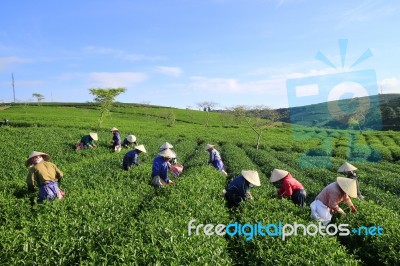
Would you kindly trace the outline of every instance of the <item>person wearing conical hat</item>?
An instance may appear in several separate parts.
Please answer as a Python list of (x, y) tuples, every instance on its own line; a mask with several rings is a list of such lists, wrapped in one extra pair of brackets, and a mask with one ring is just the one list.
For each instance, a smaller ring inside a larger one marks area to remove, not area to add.
[(57, 198), (60, 199), (64, 197), (64, 192), (58, 188), (58, 182), (63, 178), (63, 174), (57, 167), (54, 163), (49, 162), (50, 158), (48, 154), (41, 152), (33, 151), (28, 157), (24, 164), (28, 167), (30, 167), (29, 170), (26, 182), (27, 182), (28, 189), (31, 193), (35, 192), (35, 187), (39, 187), (38, 194), (39, 202), (43, 202), (45, 200), (53, 200)]
[(96, 146), (95, 141), (99, 140), (98, 139), (98, 137), (97, 133), (92, 132), (88, 134), (90, 135), (86, 135), (82, 137), (80, 143), (76, 145), (76, 150), (78, 150), (90, 148), (95, 148)]
[(204, 150), (209, 152), (209, 159), (208, 164), (211, 164), (218, 170), (226, 176), (228, 175), (226, 171), (224, 169), (224, 165), (219, 152), (215, 149), (215, 145), (209, 144), (207, 144)]
[(340, 208), (339, 203), (343, 201), (349, 206), (352, 212), (357, 212), (356, 208), (349, 197), (357, 198), (357, 189), (355, 180), (343, 177), (337, 177), (337, 181), (328, 185), (317, 195), (316, 199), (312, 202), (310, 206), (311, 210), (311, 216), (313, 220), (320, 221), (326, 226), (331, 220), (333, 212), (337, 212), (343, 215), (345, 212)]
[(337, 171), (338, 173), (342, 173), (344, 174), (349, 178), (356, 180), (357, 186), (357, 195), (358, 199), (362, 200), (365, 198), (361, 193), (359, 183), (358, 176), (355, 171), (357, 170), (357, 168), (349, 163), (347, 162), (346, 162), (342, 164)]
[(137, 146), (138, 145), (136, 140), (137, 140), (136, 136), (131, 134), (124, 138), (124, 139), (122, 143), (122, 147), (123, 146), (127, 148), (131, 147), (133, 145)]
[(290, 198), (293, 202), (293, 203), (302, 207), (306, 207), (305, 206), (306, 193), (303, 186), (299, 181), (292, 177), (292, 175), (287, 171), (279, 169), (274, 169), (271, 174), (270, 181), (276, 186), (280, 188), (277, 191), (277, 195), (279, 198), (284, 197)]
[(152, 179), (151, 184), (155, 187), (164, 187), (169, 184), (173, 184), (174, 182), (168, 178), (169, 163), (170, 159), (174, 157), (175, 154), (171, 151), (171, 150), (167, 149), (158, 154), (158, 156), (154, 158), (152, 167), (152, 171), (151, 175)]
[(250, 192), (250, 188), (254, 186), (259, 186), (261, 185), (259, 177), (258, 172), (253, 170), (243, 170), (240, 175), (235, 178), (231, 182), (223, 191), (226, 200), (229, 207), (237, 207), (240, 203), (240, 202), (244, 201), (248, 199), (252, 199), (252, 196)]
[(122, 165), (124, 170), (129, 170), (133, 164), (137, 166), (139, 166), (138, 159), (139, 154), (143, 152), (144, 153), (146, 153), (147, 152), (144, 146), (145, 145), (137, 145), (139, 146), (135, 146), (133, 150), (128, 151), (124, 156)]
[(160, 147), (160, 151), (162, 151), (166, 149), (172, 149), (173, 147), (173, 145), (168, 142), (164, 142)]
[(118, 128), (114, 127), (110, 130), (112, 132), (113, 136), (112, 140), (111, 142), (113, 146), (112, 147), (113, 151), (118, 152), (122, 151), (121, 150), (121, 139), (120, 134)]
[(0, 123), (0, 126), (8, 126), (9, 120), (7, 118), (3, 118), (5, 119)]
[(173, 174), (176, 178), (177, 177), (182, 173), (184, 168), (183, 164), (179, 164), (178, 165), (176, 152), (172, 150), (173, 146), (173, 145), (167, 142), (165, 142), (159, 147), (160, 152), (162, 152), (166, 150), (169, 150), (175, 155), (168, 161), (169, 169)]
[(177, 164), (177, 157), (176, 152), (172, 150), (173, 146), (173, 145), (167, 142), (165, 142), (160, 146), (159, 151), (161, 152), (167, 149), (171, 150), (175, 155), (174, 156), (169, 162), (169, 163), (175, 165), (173, 164)]

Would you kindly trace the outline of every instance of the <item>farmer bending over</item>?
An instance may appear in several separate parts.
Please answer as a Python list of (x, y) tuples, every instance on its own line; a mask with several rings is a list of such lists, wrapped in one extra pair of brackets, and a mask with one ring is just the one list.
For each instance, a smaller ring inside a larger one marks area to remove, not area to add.
[(337, 181), (332, 183), (327, 186), (317, 195), (316, 199), (312, 202), (310, 206), (311, 210), (311, 216), (313, 220), (323, 222), (324, 225), (327, 225), (331, 220), (333, 212), (337, 212), (343, 215), (346, 213), (339, 207), (339, 203), (343, 201), (349, 206), (352, 212), (356, 212), (356, 209), (349, 197), (357, 198), (357, 188), (355, 180), (343, 177), (337, 177)]
[(123, 146), (127, 148), (132, 146), (133, 145), (137, 145), (136, 138), (137, 137), (133, 135), (129, 135), (123, 140), (122, 145)]
[(35, 192), (35, 187), (39, 187), (38, 197), (40, 203), (47, 199), (49, 200), (53, 200), (56, 198), (60, 199), (64, 197), (64, 192), (58, 188), (58, 183), (64, 175), (57, 167), (54, 163), (49, 162), (49, 155), (41, 152), (33, 151), (29, 156), (25, 163), (26, 166), (29, 167), (29, 172), (27, 178), (27, 184), (29, 192)]
[(96, 146), (95, 141), (99, 140), (98, 139), (98, 137), (97, 133), (89, 133), (89, 135), (86, 135), (82, 137), (80, 143), (76, 145), (76, 150), (80, 150), (90, 148), (95, 148)]
[(252, 196), (250, 192), (250, 188), (254, 186), (261, 186), (259, 176), (257, 171), (251, 170), (243, 170), (239, 176), (232, 180), (232, 181), (223, 191), (224, 196), (227, 201), (229, 207), (235, 207), (239, 205), (239, 203), (248, 199), (252, 199)]
[(144, 153), (146, 153), (146, 149), (145, 149), (144, 145), (138, 145), (132, 150), (128, 151), (125, 155), (123, 159), (123, 169), (125, 170), (129, 170), (133, 164), (137, 166), (139, 166), (138, 159), (139, 154), (143, 152)]
[(168, 184), (173, 184), (174, 182), (168, 178), (169, 163), (170, 159), (174, 157), (175, 154), (171, 151), (172, 150), (167, 149), (161, 152), (160, 151), (159, 156), (157, 156), (153, 161), (152, 172), (151, 176), (152, 180), (151, 184), (155, 187), (164, 187)]
[(221, 157), (218, 151), (214, 148), (215, 146), (216, 145), (207, 144), (204, 150), (209, 152), (209, 159), (208, 163), (211, 164), (218, 170), (226, 176), (228, 175), (224, 169), (224, 165), (221, 159)]
[(349, 163), (346, 162), (342, 164), (337, 171), (339, 173), (343, 173), (349, 178), (356, 180), (357, 186), (357, 195), (358, 199), (363, 200), (364, 198), (360, 191), (359, 181), (355, 171), (357, 170), (357, 168)]
[(275, 186), (279, 188), (277, 191), (277, 197), (279, 198), (286, 197), (291, 199), (293, 203), (302, 207), (306, 207), (305, 206), (306, 193), (303, 186), (299, 181), (292, 177), (290, 173), (284, 170), (274, 169), (271, 175), (270, 180)]

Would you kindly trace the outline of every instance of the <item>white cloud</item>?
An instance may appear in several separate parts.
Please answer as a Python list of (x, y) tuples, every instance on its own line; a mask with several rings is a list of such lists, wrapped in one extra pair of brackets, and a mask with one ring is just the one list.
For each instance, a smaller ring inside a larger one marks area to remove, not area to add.
[(236, 79), (230, 78), (210, 78), (204, 77), (196, 76), (191, 78), (191, 82), (188, 86), (190, 89), (199, 90), (216, 93), (241, 94), (251, 93), (254, 94), (282, 95), (282, 90), (286, 96), (286, 85), (284, 79), (258, 80), (249, 81), (241, 82)]
[(89, 80), (90, 86), (99, 87), (130, 87), (135, 85), (147, 79), (146, 75), (142, 73), (134, 72), (93, 72), (86, 75)]
[(8, 68), (10, 65), (15, 64), (22, 64), (29, 63), (33, 62), (33, 60), (28, 58), (24, 58), (15, 56), (11, 56), (9, 57), (0, 57), (0, 70)]
[(306, 73), (292, 73), (287, 75), (287, 79), (293, 79), (306, 77), (315, 76), (321, 76), (339, 73), (350, 71), (352, 71), (351, 70), (347, 68), (339, 70), (340, 69), (329, 68), (324, 69), (318, 70), (314, 69), (310, 70)]
[(160, 66), (156, 68), (156, 72), (157, 72), (170, 76), (177, 77), (181, 76), (182, 72), (183, 72), (181, 68), (177, 67), (172, 67)]
[(391, 78), (384, 79), (380, 82), (380, 86), (379, 91), (382, 87), (382, 92), (385, 93), (400, 93), (400, 79), (395, 77), (393, 77)]
[(122, 50), (118, 49), (91, 46), (87, 46), (83, 48), (83, 51), (91, 54), (95, 54), (110, 55), (116, 58), (129, 61), (157, 61), (162, 59), (162, 57), (158, 56), (149, 56), (141, 54), (128, 53)]

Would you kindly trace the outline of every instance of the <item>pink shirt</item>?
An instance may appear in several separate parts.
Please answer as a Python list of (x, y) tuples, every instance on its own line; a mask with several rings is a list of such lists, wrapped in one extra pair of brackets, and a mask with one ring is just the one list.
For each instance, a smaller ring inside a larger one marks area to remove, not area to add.
[(348, 195), (340, 188), (337, 182), (333, 182), (327, 186), (317, 195), (316, 199), (320, 200), (323, 204), (332, 209), (336, 211), (339, 207), (338, 204), (343, 201), (349, 199)]
[(293, 193), (294, 190), (304, 189), (301, 183), (297, 180), (291, 176), (290, 172), (286, 177), (282, 179), (282, 182), (281, 187), (278, 191), (278, 194), (282, 196), (291, 197)]

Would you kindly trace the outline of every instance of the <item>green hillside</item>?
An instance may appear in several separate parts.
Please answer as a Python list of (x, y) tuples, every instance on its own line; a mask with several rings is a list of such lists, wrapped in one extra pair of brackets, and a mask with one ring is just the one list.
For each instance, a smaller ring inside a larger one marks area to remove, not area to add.
[[(397, 176), (400, 171), (400, 133), (391, 131), (367, 131), (362, 134), (355, 130), (337, 130), (278, 123), (266, 129), (259, 150), (255, 149), (257, 136), (247, 125), (229, 114), (160, 107), (120, 104), (115, 107), (101, 128), (97, 128), (99, 113), (96, 106), (89, 104), (15, 105), (0, 111), (0, 118), (7, 117), (11, 125), (0, 127), (0, 135), (2, 140), (0, 160), (3, 166), (0, 171), (0, 265), (373, 265), (397, 265), (400, 246), (400, 233), (398, 226), (400, 219), (400, 183)], [(195, 218), (194, 224), (266, 224), (301, 224), (319, 226), (311, 220), (309, 205), (322, 188), (337, 178), (336, 170), (346, 160), (357, 166), (362, 192), (366, 200), (353, 200), (359, 212), (352, 213), (343, 205), (347, 215), (342, 217), (335, 215), (332, 224), (347, 224), (353, 228), (380, 226), (385, 234), (377, 236), (352, 234), (346, 236), (332, 235), (305, 236), (301, 233), (287, 237), (258, 235), (247, 241), (245, 235), (230, 236), (206, 235), (201, 229), (198, 235), (189, 235), (188, 223)], [(37, 204), (33, 195), (26, 191), (26, 176), (28, 171), (23, 162), (33, 150), (49, 153), (51, 160), (66, 174), (59, 186), (66, 192), (66, 197), (59, 201)], [(186, 168), (180, 178), (172, 178), (176, 183), (157, 193), (149, 184), (153, 157), (157, 155), (159, 146), (166, 141), (173, 144), (180, 163)], [(236, 209), (228, 209), (221, 193), (230, 180), (240, 174), (242, 169), (256, 169), (260, 175), (262, 187), (252, 189), (253, 198)], [(301, 210), (288, 200), (275, 198), (275, 188), (267, 181), (273, 168), (287, 169), (304, 185), (307, 192), (307, 207)], [(148, 153), (139, 155), (140, 166), (127, 171), (121, 169), (122, 159), (127, 149), (119, 153), (112, 152), (110, 147), (111, 127), (118, 127), (122, 138), (129, 134), (136, 134), (139, 144), (144, 144)], [(213, 143), (220, 152), (228, 173), (227, 179), (207, 164), (208, 154), (204, 150), (206, 143)], [(99, 135), (98, 148), (91, 150), (74, 151), (74, 146), (82, 136), (94, 131)]]
[(349, 126), (349, 119), (353, 117), (360, 108), (367, 105), (368, 112), (360, 119), (360, 126), (362, 129), (389, 130), (400, 130), (400, 94), (382, 94), (372, 96), (341, 100), (291, 108), (277, 109), (282, 116), (282, 120), (289, 123), (337, 129), (341, 129), (358, 128), (358, 126)]

